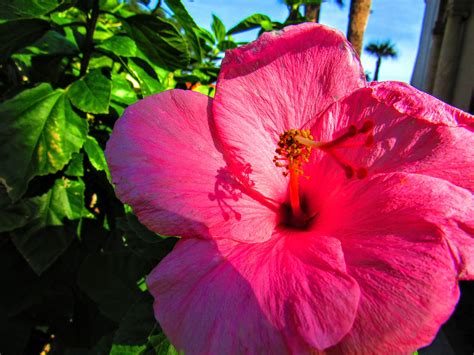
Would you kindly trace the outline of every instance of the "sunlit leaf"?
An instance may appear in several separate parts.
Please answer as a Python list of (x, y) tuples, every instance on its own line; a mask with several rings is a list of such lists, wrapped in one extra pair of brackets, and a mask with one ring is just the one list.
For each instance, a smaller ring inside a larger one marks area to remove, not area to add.
[(132, 104), (137, 101), (137, 97), (136, 93), (131, 86), (130, 82), (122, 76), (114, 73), (112, 76), (112, 97), (111, 95), (112, 100), (128, 105)]
[(224, 40), (226, 35), (225, 27), (221, 20), (217, 16), (213, 14), (212, 16), (213, 20), (211, 27), (214, 34), (217, 39), (218, 42), (220, 42)]
[(164, 68), (173, 70), (179, 68), (186, 67), (189, 62), (189, 55), (186, 41), (174, 25), (169, 20), (149, 15), (135, 15), (126, 19), (127, 24), (126, 29), (129, 34), (135, 41), (140, 50), (151, 60), (156, 64)]
[(156, 73), (151, 66), (147, 65), (147, 63), (143, 61), (138, 58), (131, 58), (128, 62), (128, 67), (133, 74), (134, 78), (139, 82), (141, 91), (144, 98), (145, 97), (162, 91), (165, 89), (160, 82), (157, 77)]
[(111, 94), (112, 85), (111, 81), (102, 74), (100, 70), (93, 70), (83, 78), (73, 83), (68, 90), (68, 96), (74, 106), (83, 111), (97, 114), (104, 113), (108, 113)]
[(134, 41), (130, 37), (126, 36), (122, 36), (116, 35), (106, 40), (96, 47), (99, 48), (104, 49), (115, 54), (115, 55), (125, 57), (133, 57), (137, 56), (137, 47)]
[(212, 97), (214, 97), (215, 92), (215, 88), (211, 86), (205, 85), (197, 85), (191, 89), (194, 91), (199, 92), (205, 95)]
[(74, 112), (62, 89), (53, 90), (49, 84), (42, 84), (35, 88), (24, 91), (10, 100), (6, 101), (0, 105), (0, 157), (3, 167), (0, 173), (0, 182), (5, 188), (11, 199), (17, 200), (25, 191), (29, 181), (35, 176), (50, 174), (62, 169), (71, 158), (72, 154), (79, 151), (85, 141), (88, 129), (87, 122)]
[(265, 15), (259, 14), (253, 14), (242, 21), (227, 32), (228, 35), (242, 32), (258, 28), (264, 28), (265, 30), (269, 30), (272, 23), (269, 17)]
[(91, 136), (87, 136), (86, 142), (84, 144), (84, 149), (88, 156), (90, 162), (95, 169), (101, 171), (105, 171), (108, 177), (110, 177), (108, 167), (103, 150), (95, 138)]
[(155, 351), (155, 354), (160, 355), (181, 355), (182, 353), (183, 352), (178, 352), (174, 347), (169, 341), (163, 333), (156, 335), (150, 337), (149, 341)]
[(110, 58), (105, 56), (93, 56), (90, 61), (89, 66), (89, 70), (99, 69), (102, 68), (112, 68), (113, 62), (114, 61)]
[(119, 1), (117, 0), (99, 0), (99, 3), (100, 9), (111, 11), (117, 7), (118, 5), (119, 7)]
[(74, 153), (71, 159), (65, 172), (66, 175), (71, 176), (80, 177), (84, 175), (83, 158), (83, 154), (81, 153)]
[(184, 29), (190, 41), (196, 55), (198, 61), (202, 61), (202, 57), (203, 55), (198, 36), (196, 30), (198, 27), (194, 20), (190, 15), (180, 0), (164, 0), (167, 6), (172, 10), (175, 15), (178, 22)]
[(146, 345), (121, 345), (113, 344), (109, 355), (143, 355), (145, 350), (146, 350)]

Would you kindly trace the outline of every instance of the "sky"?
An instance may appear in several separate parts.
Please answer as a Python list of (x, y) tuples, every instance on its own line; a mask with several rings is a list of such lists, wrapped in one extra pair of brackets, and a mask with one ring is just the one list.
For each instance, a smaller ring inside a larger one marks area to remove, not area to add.
[[(369, 18), (367, 29), (364, 36), (364, 46), (371, 41), (381, 41), (390, 39), (396, 46), (398, 53), (398, 59), (387, 59), (382, 62), (378, 80), (395, 80), (409, 82), (411, 77), (416, 57), (421, 30), (425, 5), (425, 0), (372, 0), (372, 12)], [(261, 13), (269, 16), (272, 20), (281, 22), (285, 20), (288, 14), (288, 10), (281, 0), (181, 0), (199, 26), (209, 29), (212, 22), (212, 14), (217, 15), (229, 29), (245, 18), (255, 13)], [(345, 5), (342, 9), (336, 5), (334, 1), (330, 0), (323, 3), (321, 12), (320, 23), (339, 29), (345, 34), (347, 30), (350, 0), (344, 0)], [(365, 71), (373, 75), (375, 67), (375, 58), (362, 52), (362, 63)], [(238, 41), (252, 41), (258, 36), (255, 31), (233, 36)]]

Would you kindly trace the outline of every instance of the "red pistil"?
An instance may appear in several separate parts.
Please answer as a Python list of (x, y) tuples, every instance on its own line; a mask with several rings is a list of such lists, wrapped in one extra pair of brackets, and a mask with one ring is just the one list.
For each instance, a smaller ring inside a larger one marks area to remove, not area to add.
[(304, 215), (301, 209), (300, 199), (299, 192), (299, 173), (293, 169), (290, 168), (289, 172), (290, 182), (290, 204), (292, 209), (293, 219), (300, 221), (304, 219)]
[[(335, 148), (339, 148), (351, 146), (371, 146), (374, 142), (374, 137), (372, 131), (375, 124), (371, 121), (367, 119), (359, 129), (354, 125), (349, 126), (346, 133), (331, 141), (327, 142), (315, 142), (312, 137), (309, 130), (303, 130), (291, 129), (281, 134), (276, 151), (277, 154), (273, 160), (276, 166), (285, 168), (284, 175), (290, 177), (290, 203), (293, 214), (293, 218), (297, 221), (301, 221), (305, 218), (301, 208), (299, 190), (299, 178), (303, 173), (303, 163), (308, 163), (312, 148), (318, 149), (327, 153), (342, 167), (347, 178), (350, 179), (355, 176), (359, 179), (365, 178), (368, 174), (367, 168), (362, 167), (356, 168), (344, 160), (335, 152)], [(362, 134), (368, 134), (364, 142), (356, 142), (346, 143), (348, 140)]]

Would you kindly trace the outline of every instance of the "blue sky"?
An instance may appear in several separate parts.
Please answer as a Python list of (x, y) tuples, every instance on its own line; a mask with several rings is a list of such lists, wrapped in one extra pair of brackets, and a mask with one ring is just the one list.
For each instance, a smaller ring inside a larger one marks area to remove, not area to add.
[[(396, 80), (409, 82), (411, 77), (418, 48), (425, 5), (425, 0), (372, 0), (372, 11), (364, 39), (364, 45), (370, 41), (383, 40), (389, 39), (396, 44), (399, 55), (396, 60), (388, 59), (382, 62), (379, 80)], [(228, 30), (246, 17), (254, 13), (260, 13), (268, 15), (272, 20), (281, 21), (287, 18), (288, 12), (285, 5), (280, 0), (182, 0), (184, 4), (199, 26), (210, 29), (213, 13), (220, 17)], [(340, 30), (345, 34), (347, 29), (350, 0), (344, 0), (345, 6), (341, 9), (330, 0), (322, 4), (321, 17), (320, 22)], [(362, 61), (365, 71), (373, 73), (375, 66), (375, 59), (363, 52)], [(236, 35), (235, 39), (241, 41), (250, 41), (256, 39), (256, 31), (243, 34)]]

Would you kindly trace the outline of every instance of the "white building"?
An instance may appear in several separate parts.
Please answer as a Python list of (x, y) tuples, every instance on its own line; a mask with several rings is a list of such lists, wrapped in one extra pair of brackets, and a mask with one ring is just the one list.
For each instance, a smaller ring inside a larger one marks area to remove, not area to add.
[(412, 85), (470, 113), (474, 112), (474, 93), (473, 89), (474, 81), (474, 0), (425, 0), (426, 4), (422, 33), (414, 70), (411, 81)]

